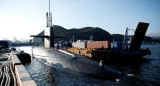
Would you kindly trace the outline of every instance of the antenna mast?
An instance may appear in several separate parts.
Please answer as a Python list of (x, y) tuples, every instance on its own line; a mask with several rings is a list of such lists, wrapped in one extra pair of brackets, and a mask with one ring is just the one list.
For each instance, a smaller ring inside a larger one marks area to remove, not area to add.
[(50, 12), (50, 0), (49, 1), (49, 14)]
[(50, 11), (50, 0), (49, 1), (49, 12), (46, 13), (46, 25), (47, 23), (46, 27), (48, 27), (52, 26), (52, 13)]

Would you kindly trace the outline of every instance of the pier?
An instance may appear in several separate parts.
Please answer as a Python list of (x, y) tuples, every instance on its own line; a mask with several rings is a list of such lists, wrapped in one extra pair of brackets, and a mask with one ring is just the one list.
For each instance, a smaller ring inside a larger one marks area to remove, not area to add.
[(0, 79), (1, 83), (0, 81), (0, 86), (37, 86), (35, 82), (27, 71), (24, 66), (18, 58), (16, 54), (18, 53), (16, 51), (12, 51), (9, 49), (1, 49), (0, 52)]

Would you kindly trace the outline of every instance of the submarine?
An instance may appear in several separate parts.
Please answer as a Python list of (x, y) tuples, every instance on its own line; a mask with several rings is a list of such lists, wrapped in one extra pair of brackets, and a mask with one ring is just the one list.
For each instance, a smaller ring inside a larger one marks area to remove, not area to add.
[[(124, 76), (125, 76), (125, 74), (119, 71), (113, 69), (103, 63), (102, 61), (100, 62), (94, 60), (86, 57), (85, 56), (81, 56), (67, 51), (59, 49), (56, 49), (54, 46), (54, 39), (58, 37), (56, 36), (54, 36), (54, 26), (49, 26), (51, 27), (47, 27), (44, 32), (46, 34), (43, 36), (33, 36), (33, 35), (30, 37), (39, 37), (44, 38), (44, 47), (37, 46), (33, 47), (32, 51), (33, 53), (34, 58), (41, 59), (43, 60), (40, 60), (48, 63), (51, 64), (51, 65), (57, 67), (55, 68), (65, 69), (71, 73), (78, 74), (86, 76), (98, 78), (102, 79), (113, 80), (119, 79)], [(37, 54), (33, 52), (38, 52), (42, 55), (35, 55)], [(49, 61), (48, 59), (49, 56)]]
[[(34, 57), (38, 58), (40, 56), (37, 56), (33, 53), (36, 51), (40, 52), (43, 55), (40, 57), (43, 57), (43, 61), (45, 61), (52, 64), (53, 65), (59, 68), (61, 68), (76, 72), (80, 74), (82, 74), (86, 76), (90, 76), (98, 78), (105, 79), (115, 80), (120, 78), (124, 76), (125, 74), (121, 72), (115, 70), (104, 64), (103, 61), (99, 62), (93, 60), (86, 57), (79, 56), (75, 54), (67, 52), (68, 51), (60, 50), (56, 50), (54, 46), (54, 39), (57, 38), (67, 38), (65, 37), (55, 36), (54, 29), (54, 25), (52, 25), (52, 16), (49, 10), (49, 14), (47, 11), (46, 16), (46, 20), (47, 20), (46, 24), (46, 29), (44, 31), (44, 35), (31, 35), (31, 37), (43, 38), (44, 40), (44, 47), (34, 47), (32, 50)], [(47, 57), (44, 56), (49, 56), (51, 60), (47, 60)]]
[[(63, 70), (66, 71), (70, 73), (76, 74), (84, 76), (92, 77), (101, 79), (112, 80), (120, 79), (121, 77), (125, 76), (125, 74), (116, 70), (113, 69), (106, 65), (102, 62), (99, 62), (89, 58), (72, 53), (68, 52), (64, 50), (59, 49), (59, 50), (42, 47), (37, 46), (33, 48), (33, 54), (35, 59), (36, 58), (40, 60), (41, 57), (41, 61), (47, 62), (48, 63), (52, 65), (52, 66), (61, 70), (61, 69), (65, 69)], [(38, 52), (37, 51), (41, 53), (41, 55), (36, 55), (36, 53), (34, 53), (34, 52)]]

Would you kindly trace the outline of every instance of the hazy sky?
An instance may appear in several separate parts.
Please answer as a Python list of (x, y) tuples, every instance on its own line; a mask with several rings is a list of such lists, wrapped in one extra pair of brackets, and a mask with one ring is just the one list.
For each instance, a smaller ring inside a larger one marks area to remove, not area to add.
[[(95, 27), (99, 27), (104, 29), (112, 34), (117, 33), (122, 34), (126, 33), (125, 32), (126, 27), (130, 28), (135, 29), (139, 21), (140, 22), (145, 22), (150, 23), (147, 33), (156, 32), (160, 32), (160, 0), (51, 0), (51, 9), (53, 20), (53, 24), (58, 25), (60, 25), (68, 29), (75, 28), (80, 28), (90, 26)], [(48, 0), (0, 0), (0, 39), (6, 38), (11, 40), (15, 39), (14, 38), (15, 35), (19, 40), (24, 39), (29, 39), (30, 34), (31, 35), (35, 35), (42, 31), (46, 26), (46, 13), (48, 10)], [(130, 31), (131, 35), (134, 32)]]

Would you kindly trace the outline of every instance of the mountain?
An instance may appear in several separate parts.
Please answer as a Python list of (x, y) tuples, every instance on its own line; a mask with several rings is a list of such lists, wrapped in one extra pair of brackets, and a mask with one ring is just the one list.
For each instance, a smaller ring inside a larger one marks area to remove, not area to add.
[(150, 33), (146, 34), (147, 36), (154, 37), (160, 37), (160, 32), (156, 32), (158, 33)]
[[(68, 38), (62, 39), (55, 39), (56, 42), (62, 40), (69, 40), (73, 38), (74, 35), (74, 41), (81, 40), (89, 40), (92, 35), (94, 41), (102, 41), (106, 40), (111, 41), (113, 38), (111, 34), (104, 30), (98, 27), (91, 27), (77, 28), (67, 29), (58, 25), (54, 25), (54, 32), (55, 36), (64, 36)], [(44, 35), (44, 31), (42, 31), (42, 32), (37, 35)]]
[[(160, 43), (160, 40), (155, 39), (149, 36), (145, 36), (144, 39), (144, 43), (150, 43), (148, 44), (153, 43)], [(112, 34), (112, 35), (114, 39), (114, 41), (123, 42), (124, 35), (118, 34)]]
[(146, 35), (156, 40), (160, 40), (160, 32), (156, 32), (158, 33), (150, 33)]
[(43, 36), (44, 34), (44, 30), (38, 34), (36, 35), (40, 36)]
[[(112, 35), (108, 32), (102, 29), (103, 28), (95, 27), (91, 27), (77, 28), (67, 29), (63, 27), (58, 25), (54, 25), (54, 32), (55, 36), (61, 36), (65, 37), (64, 36), (68, 38), (60, 38), (55, 39), (55, 43), (56, 42), (63, 40), (67, 41), (73, 38), (74, 35), (74, 41), (81, 40), (90, 40), (91, 35), (94, 41), (102, 41), (107, 40), (112, 42), (114, 37), (114, 41), (121, 42), (123, 42), (123, 39), (124, 35), (118, 34), (112, 34)], [(154, 37), (146, 36), (145, 35), (144, 42), (147, 43), (160, 43), (160, 42), (159, 38), (158, 40), (153, 38)], [(44, 30), (38, 34), (39, 35), (44, 35)]]
[(124, 35), (118, 34), (112, 34), (112, 35), (114, 39), (114, 41), (123, 42)]

